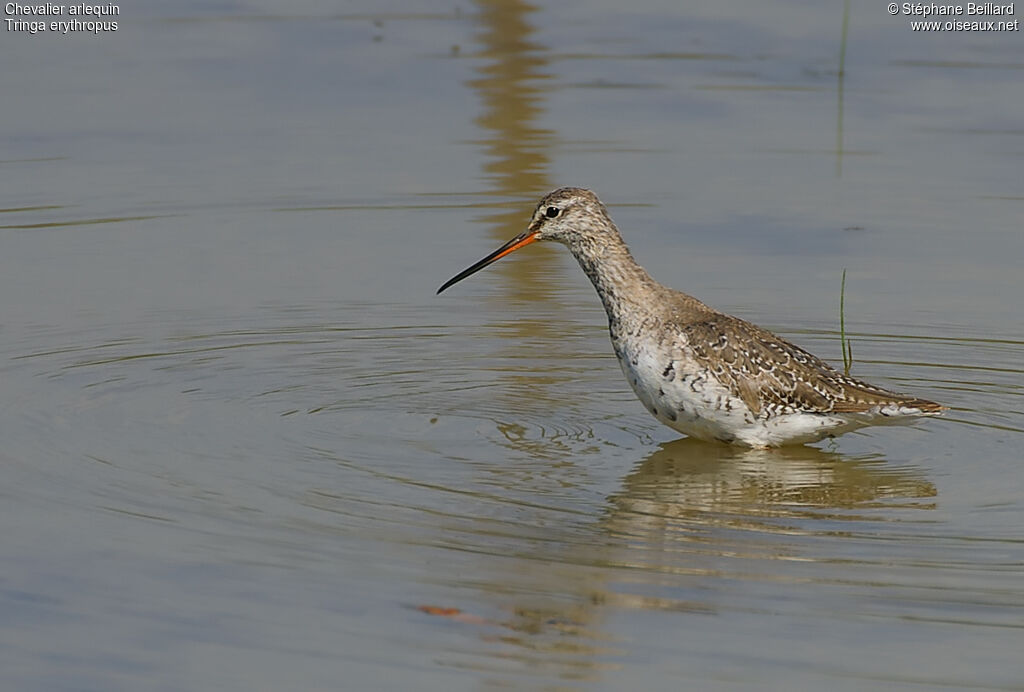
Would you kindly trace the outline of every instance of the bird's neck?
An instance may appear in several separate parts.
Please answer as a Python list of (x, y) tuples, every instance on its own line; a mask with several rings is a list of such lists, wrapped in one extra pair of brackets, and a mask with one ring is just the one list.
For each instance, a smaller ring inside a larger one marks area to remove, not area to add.
[(613, 327), (628, 317), (643, 319), (652, 306), (657, 305), (656, 294), (663, 288), (636, 261), (620, 238), (614, 238), (599, 245), (594, 244), (569, 246), (581, 267), (592, 283), (601, 299)]

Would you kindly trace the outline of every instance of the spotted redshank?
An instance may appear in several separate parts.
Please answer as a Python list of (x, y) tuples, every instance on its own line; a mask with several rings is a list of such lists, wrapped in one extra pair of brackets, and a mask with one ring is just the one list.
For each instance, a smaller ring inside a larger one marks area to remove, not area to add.
[(590, 190), (568, 187), (554, 190), (539, 201), (527, 230), (442, 285), (438, 293), (501, 258), (536, 241), (557, 241), (568, 247), (593, 284), (607, 312), (612, 346), (626, 377), (642, 404), (663, 424), (692, 437), (759, 448), (811, 442), (873, 424), (904, 421), (915, 417), (940, 413), (945, 407), (931, 401), (899, 394), (844, 375), (817, 357), (768, 331), (746, 321), (711, 308), (694, 297), (658, 284), (634, 259), (602, 202)]

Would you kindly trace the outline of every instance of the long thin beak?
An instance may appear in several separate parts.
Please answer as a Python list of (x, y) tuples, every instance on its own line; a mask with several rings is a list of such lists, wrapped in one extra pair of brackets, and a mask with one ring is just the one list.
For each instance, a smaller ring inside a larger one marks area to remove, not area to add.
[(439, 294), (454, 284), (464, 279), (503, 257), (537, 240), (537, 234), (535, 230), (530, 229), (515, 237), (504, 245), (447, 281), (436, 291)]

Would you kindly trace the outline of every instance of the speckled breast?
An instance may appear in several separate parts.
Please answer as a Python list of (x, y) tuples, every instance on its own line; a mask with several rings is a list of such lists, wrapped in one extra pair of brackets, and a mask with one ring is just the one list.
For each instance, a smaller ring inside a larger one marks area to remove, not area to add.
[(710, 372), (676, 354), (675, 358), (666, 353), (660, 354), (654, 349), (639, 343), (620, 341), (613, 345), (624, 374), (640, 401), (662, 423), (682, 433), (702, 439), (729, 442), (735, 440), (735, 431), (755, 424), (755, 416), (744, 403), (716, 380)]

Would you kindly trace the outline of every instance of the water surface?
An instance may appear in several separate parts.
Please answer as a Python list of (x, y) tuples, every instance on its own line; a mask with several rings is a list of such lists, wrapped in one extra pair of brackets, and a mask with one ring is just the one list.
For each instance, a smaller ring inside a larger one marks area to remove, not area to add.
[[(328, 689), (1020, 689), (1024, 614), (1024, 437), (1024, 323), (1021, 89), (1020, 34), (916, 34), (882, 8), (852, 7), (843, 80), (838, 74), (841, 10), (809, 3), (605, 4), (365, 4), (339, 9), (313, 2), (297, 6), (123, 6), (116, 35), (3, 35), (6, 136), (0, 145), (0, 440), (0, 521), (4, 527), (0, 598), (0, 687), (25, 690)], [(659, 279), (839, 362), (838, 279), (847, 268), (846, 319), (858, 377), (949, 404), (948, 415), (919, 425), (870, 429), (808, 447), (762, 452), (691, 442), (658, 425), (635, 400), (612, 357), (603, 313), (591, 287), (562, 247), (531, 246), (436, 298), (441, 282), (522, 230), (538, 196), (558, 185), (588, 185), (604, 198), (638, 259)]]

